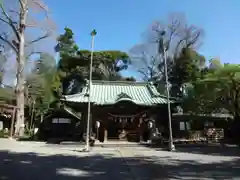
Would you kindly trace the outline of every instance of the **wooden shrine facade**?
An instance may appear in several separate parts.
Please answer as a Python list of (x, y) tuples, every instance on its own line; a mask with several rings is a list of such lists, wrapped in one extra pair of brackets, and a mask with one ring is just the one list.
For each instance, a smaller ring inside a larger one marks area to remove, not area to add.
[[(155, 86), (151, 83), (139, 82), (97, 81), (93, 81), (91, 87), (90, 101), (91, 105), (91, 121), (90, 119), (91, 132), (101, 141), (112, 139), (135, 141), (139, 141), (141, 137), (149, 133), (148, 122), (154, 122), (154, 125), (163, 124), (167, 127), (167, 99), (157, 91)], [(88, 83), (79, 91), (81, 92), (74, 94), (65, 96), (61, 99), (65, 106), (72, 110), (79, 118), (78, 124), (74, 125), (76, 121), (74, 118), (68, 118), (72, 121), (68, 124), (72, 124), (70, 129), (68, 130), (72, 137), (78, 136), (77, 139), (83, 137), (86, 130), (89, 94)], [(97, 121), (100, 126), (96, 127)], [(173, 103), (172, 99), (170, 103)], [(69, 115), (63, 115), (67, 117)]]
[[(92, 86), (92, 90), (90, 98), (91, 106), (91, 122), (90, 120), (91, 131), (100, 141), (104, 141), (112, 139), (119, 140), (138, 141), (142, 139), (146, 139), (147, 134), (150, 134), (150, 128), (148, 127), (149, 121), (157, 127), (162, 126), (168, 127), (167, 105), (167, 101), (166, 97), (158, 93), (154, 85), (150, 83), (134, 82), (119, 82), (93, 81)], [(71, 108), (76, 112), (82, 112), (81, 121), (81, 132), (78, 133), (83, 135), (86, 131), (87, 121), (88, 93), (88, 86), (85, 86), (80, 93), (67, 96), (63, 99), (65, 105)], [(99, 123), (99, 128), (95, 125)]]
[[(91, 106), (91, 120), (90, 122), (91, 132), (96, 135), (94, 136), (101, 141), (114, 140), (141, 141), (149, 132), (149, 122), (151, 122), (157, 127), (163, 124), (167, 126), (167, 113), (165, 105), (154, 106), (148, 107), (144, 106), (140, 106), (128, 101), (122, 101), (113, 105), (100, 105), (102, 106), (94, 105)], [(81, 123), (81, 127), (79, 130), (78, 134), (83, 134), (86, 132), (87, 120), (87, 104), (83, 104), (79, 105), (78, 103), (68, 103), (68, 106), (75, 110), (80, 109), (82, 110)], [(97, 122), (99, 122), (101, 126), (96, 127)]]

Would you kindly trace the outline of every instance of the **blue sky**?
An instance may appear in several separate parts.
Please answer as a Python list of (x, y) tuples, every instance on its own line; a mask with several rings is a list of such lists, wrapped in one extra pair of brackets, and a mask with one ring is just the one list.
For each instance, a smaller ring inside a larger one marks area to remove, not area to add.
[[(238, 34), (240, 31), (240, 23), (239, 19), (240, 15), (240, 0), (210, 0), (180, 0), (119, 0), (73, 0), (69, 1), (59, 0), (45, 0), (51, 11), (53, 18), (56, 22), (59, 32), (62, 32), (64, 27), (68, 26), (74, 31), (76, 40), (81, 49), (89, 49), (91, 37), (89, 35), (92, 29), (96, 29), (98, 33), (96, 40), (96, 50), (105, 50), (110, 49), (127, 51), (134, 45), (142, 42), (142, 34), (151, 23), (156, 20), (165, 20), (169, 14), (177, 12), (178, 13), (184, 13), (189, 23), (193, 24), (202, 28), (205, 30), (204, 45), (198, 50), (208, 58), (217, 57), (223, 62), (240, 63), (240, 53), (239, 49), (240, 41), (240, 37)], [(127, 74), (133, 74), (133, 71), (128, 71)]]

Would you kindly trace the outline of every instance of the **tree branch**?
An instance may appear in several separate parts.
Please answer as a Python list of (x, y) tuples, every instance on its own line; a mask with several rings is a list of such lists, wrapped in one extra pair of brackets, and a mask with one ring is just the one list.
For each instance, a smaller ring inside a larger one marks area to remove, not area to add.
[(19, 3), (22, 10), (24, 8), (24, 4), (23, 4), (22, 0), (18, 0)]
[(144, 77), (145, 78), (149, 79), (148, 78), (148, 74), (142, 70), (138, 70), (138, 72), (142, 74)]
[(4, 38), (0, 35), (0, 40), (4, 41), (6, 43), (17, 53), (18, 53), (18, 50), (17, 49), (11, 42)]
[(169, 31), (169, 38), (166, 43), (166, 44), (165, 48), (166, 46), (166, 51), (168, 51), (170, 47), (170, 45), (172, 41), (172, 40), (174, 37), (175, 34), (176, 36), (177, 31), (179, 28), (181, 24), (179, 20), (173, 20), (171, 23), (171, 24), (168, 29), (169, 29), (170, 33)]
[(153, 77), (157, 72), (156, 73), (156, 68), (157, 58), (152, 56), (151, 59), (151, 65), (150, 63), (151, 67), (147, 67), (149, 68), (151, 78), (153, 78)]
[[(39, 8), (40, 6), (40, 10), (41, 8), (44, 12), (45, 11), (46, 16), (48, 19), (48, 11), (47, 6), (43, 3), (39, 2), (41, 1), (36, 0), (32, 0), (32, 3), (36, 4)], [(20, 1), (21, 1), (22, 0), (20, 0)]]
[(16, 14), (19, 16), (20, 16), (20, 12), (16, 11), (17, 10), (10, 9), (9, 12)]
[(48, 37), (49, 37), (49, 33), (46, 34), (37, 38), (36, 39), (31, 41), (25, 45), (25, 47), (33, 44), (38, 42), (39, 41), (44, 39)]
[(0, 22), (1, 21), (5, 23), (8, 24), (10, 23), (5, 20), (6, 19), (0, 18)]
[(26, 60), (30, 58), (32, 55), (37, 54), (41, 54), (43, 52), (38, 51), (34, 51), (30, 53), (26, 56)]
[(186, 47), (188, 48), (195, 44), (199, 39), (201, 34), (201, 32), (196, 30), (195, 28), (195, 32), (196, 31), (194, 34), (194, 29), (193, 28), (189, 28), (189, 32), (190, 31), (188, 35), (190, 36), (186, 38)]
[(9, 22), (5, 21), (10, 27), (11, 27), (15, 34), (19, 42), (20, 40), (20, 36), (17, 29), (14, 24), (14, 23), (7, 13), (6, 12), (2, 4), (0, 4), (0, 7), (4, 16), (5, 16), (8, 21)]

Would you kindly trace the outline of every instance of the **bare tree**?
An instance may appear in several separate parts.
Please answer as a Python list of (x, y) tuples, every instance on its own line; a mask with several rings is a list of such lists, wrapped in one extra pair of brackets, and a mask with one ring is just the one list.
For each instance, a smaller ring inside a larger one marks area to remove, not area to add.
[(171, 14), (166, 22), (157, 21), (153, 22), (144, 34), (145, 36), (145, 41), (143, 44), (139, 44), (130, 49), (130, 55), (133, 60), (133, 65), (137, 68), (138, 72), (142, 74), (145, 79), (152, 80), (157, 77), (163, 73), (162, 59), (159, 55), (158, 45), (160, 38), (160, 32), (164, 30), (166, 33), (164, 39), (165, 46), (168, 52), (168, 61), (172, 60), (179, 55), (179, 52), (181, 52), (182, 48), (190, 48), (197, 49), (201, 44), (201, 40), (204, 34), (203, 30), (193, 25), (189, 25), (186, 20), (185, 16), (181, 14)]
[[(36, 43), (50, 36), (51, 32), (50, 23), (48, 16), (48, 9), (46, 5), (40, 0), (5, 0), (0, 3), (0, 8), (1, 12), (0, 17), (0, 26), (5, 28), (0, 30), (0, 43), (4, 44), (4, 46), (11, 49), (15, 52), (16, 56), (17, 66), (16, 78), (17, 82), (16, 86), (17, 108), (17, 114), (15, 132), (16, 135), (22, 136), (24, 132), (24, 104), (25, 100), (24, 93), (24, 83), (25, 85), (24, 69), (26, 61), (29, 57), (35, 53), (39, 53), (32, 48)], [(37, 28), (44, 31), (43, 35), (30, 40), (26, 38), (29, 28)], [(44, 20), (42, 21), (37, 18), (42, 16), (37, 16), (35, 15), (44, 13)], [(48, 25), (46, 27), (46, 21)]]
[(158, 73), (159, 71), (158, 67), (159, 63), (159, 59), (156, 53), (156, 46), (153, 44), (145, 43), (147, 44), (139, 44), (130, 49), (130, 53), (133, 64), (133, 65), (141, 75), (144, 81), (152, 81)]

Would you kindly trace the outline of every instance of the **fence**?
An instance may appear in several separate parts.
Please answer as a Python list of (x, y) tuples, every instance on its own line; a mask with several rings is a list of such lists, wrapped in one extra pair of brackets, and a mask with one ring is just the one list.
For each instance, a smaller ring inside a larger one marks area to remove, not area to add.
[(208, 142), (219, 142), (224, 139), (224, 129), (220, 128), (208, 128), (204, 130), (206, 131), (205, 132), (207, 139)]
[(174, 141), (177, 143), (190, 143), (205, 142), (212, 143), (219, 142), (224, 139), (224, 130), (220, 128), (207, 128), (205, 129), (200, 131), (198, 130), (193, 131), (195, 130), (188, 131), (186, 135), (185, 134), (185, 139), (184, 137), (178, 138), (174, 138)]

